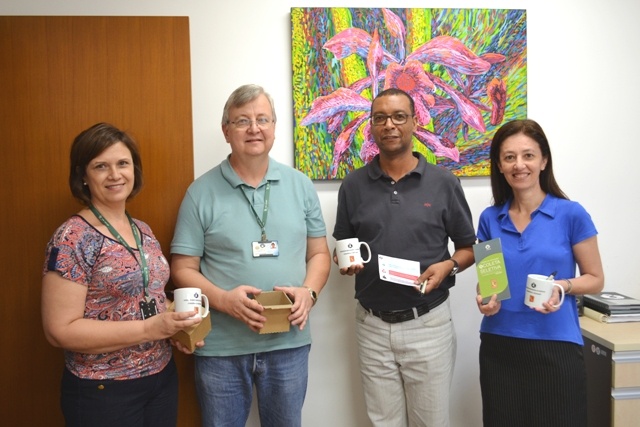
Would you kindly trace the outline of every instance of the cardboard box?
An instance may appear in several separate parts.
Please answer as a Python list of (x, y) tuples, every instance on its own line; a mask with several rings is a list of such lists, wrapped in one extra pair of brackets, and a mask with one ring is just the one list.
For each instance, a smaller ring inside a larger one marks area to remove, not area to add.
[(286, 332), (290, 331), (290, 322), (288, 318), (291, 314), (292, 302), (284, 292), (280, 291), (267, 291), (255, 296), (256, 301), (260, 303), (265, 309), (262, 314), (267, 318), (264, 326), (259, 333), (264, 334)]
[[(187, 328), (177, 333), (172, 336), (173, 339), (178, 341), (193, 352), (195, 349), (195, 344), (205, 338), (211, 330), (211, 316), (210, 313), (198, 324)], [(172, 302), (168, 310), (173, 312), (174, 308), (174, 305)]]

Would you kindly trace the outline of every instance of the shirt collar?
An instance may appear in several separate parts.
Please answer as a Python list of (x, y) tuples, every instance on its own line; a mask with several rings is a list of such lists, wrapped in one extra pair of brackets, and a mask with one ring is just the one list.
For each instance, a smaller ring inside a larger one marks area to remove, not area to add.
[[(379, 163), (379, 153), (374, 158), (369, 164), (370, 166), (368, 170), (369, 177), (374, 180), (380, 179), (384, 176), (386, 176), (382, 170)], [(423, 155), (417, 152), (412, 152), (414, 157), (418, 158), (418, 164), (415, 169), (409, 172), (408, 175), (414, 174), (425, 175), (426, 173), (427, 163)]]
[(538, 211), (550, 217), (550, 218), (554, 218), (556, 213), (558, 198), (548, 193), (542, 203), (537, 210)]
[[(233, 187), (236, 188), (242, 185), (247, 185), (236, 173), (231, 166), (229, 160), (230, 154), (221, 164), (221, 172), (226, 181)], [(275, 161), (269, 156), (269, 165), (266, 173), (259, 186), (263, 185), (268, 181), (279, 181), (281, 178), (281, 171), (279, 163)]]
[[(532, 213), (532, 218), (539, 212), (551, 218), (554, 218), (556, 213), (558, 198), (555, 196), (550, 194), (546, 194), (544, 199), (540, 206)], [(498, 214), (498, 218), (501, 220), (508, 216), (508, 212), (513, 199), (511, 199), (502, 206), (500, 211)]]

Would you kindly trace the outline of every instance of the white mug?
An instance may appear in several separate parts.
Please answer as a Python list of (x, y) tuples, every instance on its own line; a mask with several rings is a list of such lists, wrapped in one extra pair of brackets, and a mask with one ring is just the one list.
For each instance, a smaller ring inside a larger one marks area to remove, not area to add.
[[(209, 313), (209, 302), (207, 296), (203, 294), (200, 288), (179, 288), (174, 291), (174, 298), (175, 312), (193, 312), (197, 309), (199, 313), (189, 317), (191, 318), (206, 317)], [(204, 301), (204, 307), (201, 305)]]
[[(365, 242), (359, 242), (358, 238), (350, 238), (336, 241), (336, 253), (337, 255), (339, 268), (347, 268), (353, 265), (368, 263), (371, 259), (371, 251), (369, 245)], [(368, 258), (364, 261), (361, 255), (361, 246), (366, 247), (368, 254)]]
[(533, 308), (542, 307), (542, 304), (550, 299), (552, 295), (554, 286), (560, 289), (561, 297), (559, 303), (553, 306), (555, 308), (559, 307), (563, 303), (565, 295), (564, 288), (559, 284), (554, 282), (553, 279), (548, 279), (548, 276), (536, 274), (529, 274), (527, 279), (524, 303), (528, 306)]

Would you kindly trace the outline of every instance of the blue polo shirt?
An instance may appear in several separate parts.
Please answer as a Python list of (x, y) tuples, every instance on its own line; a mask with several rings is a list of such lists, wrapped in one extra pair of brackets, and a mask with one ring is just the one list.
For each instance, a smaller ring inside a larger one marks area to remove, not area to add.
[(337, 240), (355, 237), (370, 244), (372, 259), (355, 278), (356, 286), (355, 298), (365, 307), (375, 310), (404, 310), (439, 298), (444, 292), (455, 284), (455, 277), (447, 277), (435, 291), (423, 296), (412, 287), (380, 280), (378, 268), (378, 254), (420, 262), (421, 273), (430, 265), (451, 258), (448, 248), (449, 240), (463, 246), (469, 246), (475, 243), (476, 239), (471, 213), (458, 178), (443, 168), (428, 163), (420, 153), (413, 153), (419, 159), (417, 167), (397, 182), (381, 171), (378, 155), (367, 165), (350, 173), (343, 182), (339, 190), (336, 223), (333, 235)]
[(537, 274), (548, 275), (557, 270), (556, 280), (576, 277), (576, 262), (572, 248), (578, 243), (597, 234), (593, 221), (584, 208), (578, 203), (547, 194), (540, 207), (532, 213), (530, 222), (522, 233), (518, 232), (511, 220), (508, 213), (510, 201), (501, 206), (493, 206), (484, 210), (479, 221), (478, 237), (481, 242), (500, 237), (502, 245), (510, 290), (511, 299), (501, 301), (501, 309), (495, 316), (484, 316), (481, 325), (481, 332), (519, 338), (567, 341), (582, 345), (583, 341), (579, 323), (575, 296), (568, 295), (560, 309), (554, 313), (546, 314), (539, 313), (524, 304), (527, 274)]
[[(195, 180), (188, 189), (180, 208), (170, 253), (201, 257), (200, 268), (203, 275), (218, 287), (228, 290), (244, 284), (271, 291), (275, 285), (301, 286), (306, 276), (306, 243), (308, 237), (321, 237), (327, 235), (318, 197), (310, 179), (297, 170), (270, 159), (267, 174), (256, 189), (240, 180), (227, 159), (222, 163)], [(250, 330), (246, 324), (226, 314), (212, 310), (212, 329), (205, 341), (205, 347), (197, 350), (196, 354), (206, 356), (231, 356), (299, 347), (311, 343), (310, 326), (301, 331), (293, 326), (289, 333), (264, 334), (260, 335)], [(256, 212), (262, 217), (267, 182), (271, 183), (266, 230), (267, 240), (278, 240), (279, 256), (253, 258), (252, 243), (261, 239), (261, 231), (248, 200), (252, 203)]]

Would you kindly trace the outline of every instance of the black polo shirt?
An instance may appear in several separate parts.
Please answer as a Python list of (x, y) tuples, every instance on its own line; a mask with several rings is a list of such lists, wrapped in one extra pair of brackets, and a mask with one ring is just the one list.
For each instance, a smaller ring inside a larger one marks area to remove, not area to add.
[(449, 239), (458, 245), (469, 246), (475, 243), (476, 237), (470, 210), (458, 178), (448, 171), (438, 166), (427, 163), (422, 155), (414, 152), (419, 161), (417, 167), (397, 182), (383, 173), (379, 165), (379, 155), (367, 165), (350, 173), (344, 180), (339, 190), (336, 223), (333, 235), (336, 240), (355, 237), (370, 244), (372, 259), (356, 277), (355, 297), (364, 307), (383, 311), (408, 309), (436, 299), (455, 284), (455, 277), (447, 277), (435, 291), (422, 296), (415, 288), (381, 280), (378, 271), (378, 254), (420, 262), (421, 274), (430, 265), (450, 258), (448, 247)]

